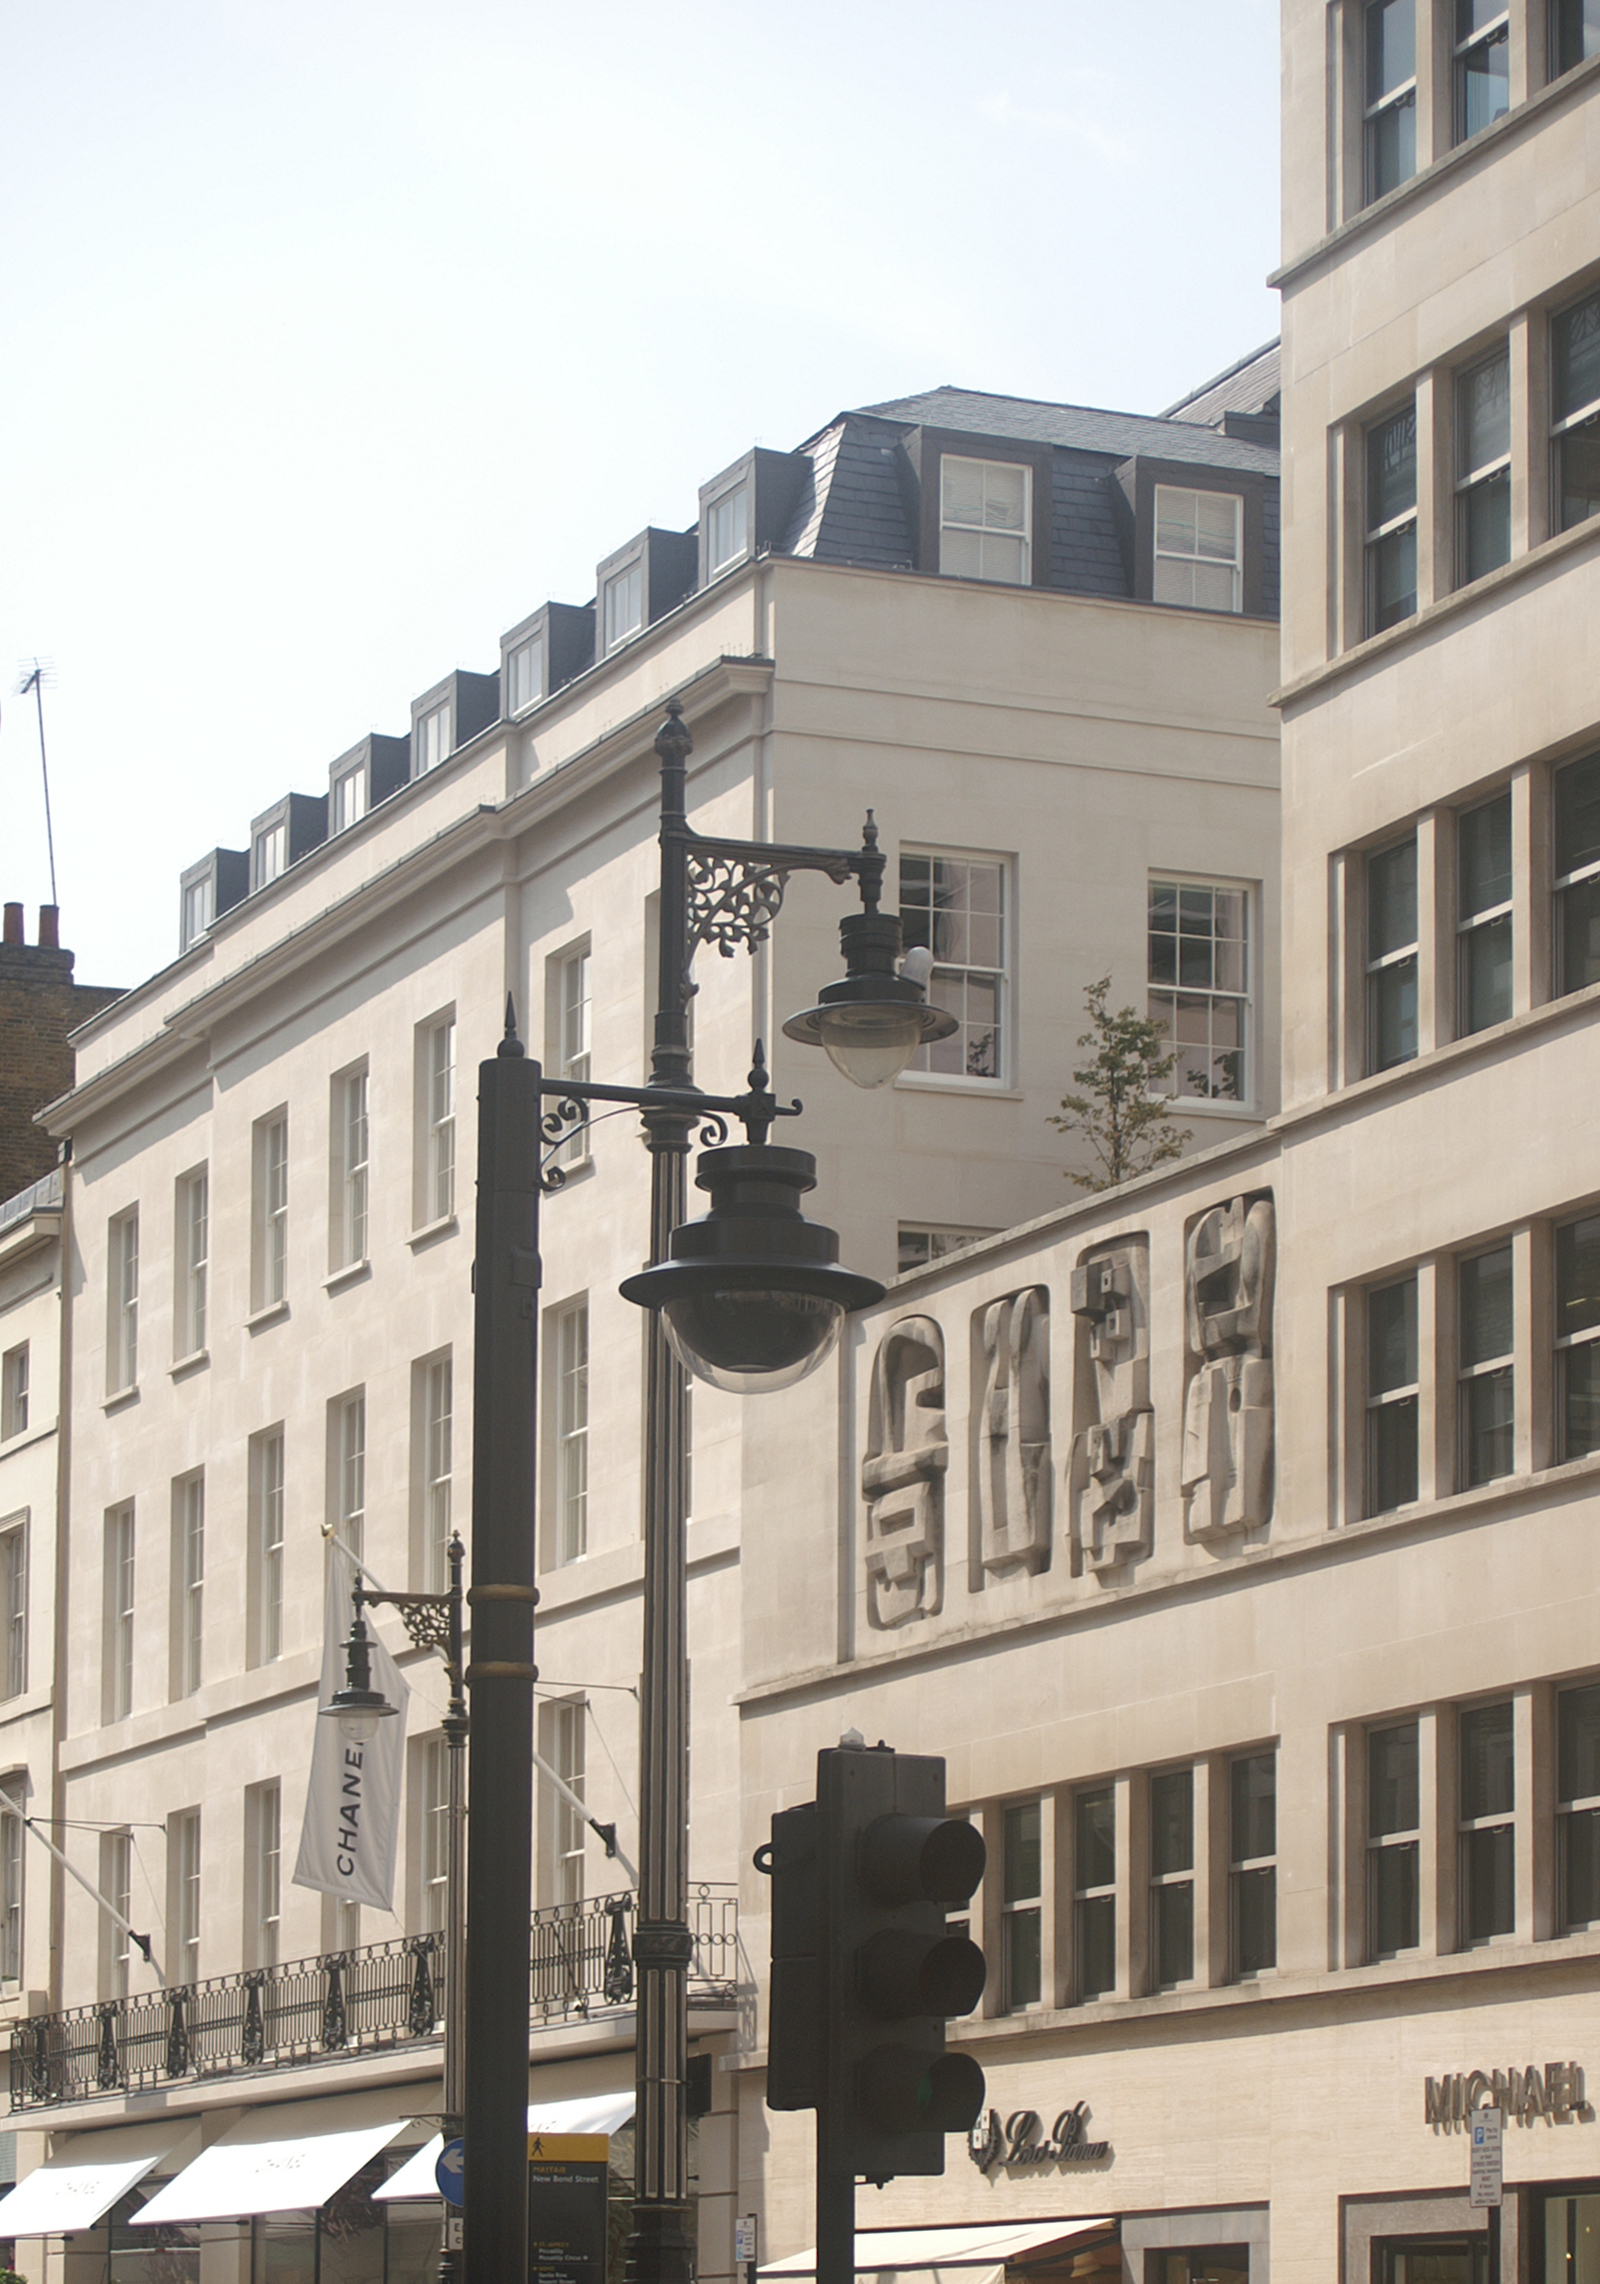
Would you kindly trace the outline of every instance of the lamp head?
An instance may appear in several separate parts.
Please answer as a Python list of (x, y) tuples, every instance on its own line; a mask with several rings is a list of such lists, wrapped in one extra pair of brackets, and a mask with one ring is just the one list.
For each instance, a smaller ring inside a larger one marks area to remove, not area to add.
[(903, 1071), (921, 1046), (952, 1034), (959, 1027), (955, 1015), (927, 1004), (926, 989), (932, 970), (932, 956), (919, 948), (901, 957), (902, 931), (898, 915), (864, 910), (841, 920), (841, 945), (847, 971), (843, 979), (822, 989), (816, 1006), (788, 1019), (783, 1026), (785, 1035), (803, 1044), (821, 1045), (835, 1065), (853, 1083), (869, 1090), (889, 1083)]
[(711, 1384), (735, 1393), (759, 1393), (792, 1386), (818, 1367), (834, 1345), (846, 1313), (882, 1298), (883, 1286), (839, 1267), (836, 1233), (801, 1216), (798, 1198), (815, 1185), (815, 1160), (806, 1152), (765, 1143), (703, 1151), (695, 1181), (712, 1196), (711, 1211), (673, 1231), (670, 1259), (622, 1282), (623, 1296), (661, 1312), (669, 1341), (688, 1370)]
[(384, 1717), (397, 1717), (397, 1710), (380, 1691), (371, 1687), (371, 1642), (362, 1613), (358, 1586), (351, 1634), (346, 1643), (346, 1686), (334, 1692), (327, 1705), (319, 1709), (319, 1716), (336, 1720), (346, 1744), (360, 1747), (371, 1741)]

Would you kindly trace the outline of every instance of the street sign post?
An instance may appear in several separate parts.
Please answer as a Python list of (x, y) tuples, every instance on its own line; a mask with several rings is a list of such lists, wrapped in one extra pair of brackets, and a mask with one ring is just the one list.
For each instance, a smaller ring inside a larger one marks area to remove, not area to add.
[(447, 2203), (458, 2208), (463, 2204), (464, 2158), (464, 2140), (458, 2137), (446, 2142), (441, 2149), (435, 2165), (435, 2179), (441, 2195)]
[(1469, 2204), (1475, 2209), (1500, 2207), (1503, 2196), (1502, 2146), (1503, 2142), (1503, 2113), (1497, 2109), (1478, 2109), (1469, 2113), (1470, 2148)]

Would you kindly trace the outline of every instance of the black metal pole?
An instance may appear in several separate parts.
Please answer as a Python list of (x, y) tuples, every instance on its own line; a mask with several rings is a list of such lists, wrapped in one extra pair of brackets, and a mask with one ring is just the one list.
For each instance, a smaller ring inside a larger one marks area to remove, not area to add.
[(819, 2108), (817, 2116), (815, 2184), (816, 2284), (855, 2284), (855, 2183), (853, 2175), (842, 2175), (829, 2171), (824, 2154), (824, 2115)]
[(540, 1069), (525, 1057), (508, 1001), (507, 1032), (496, 1058), (480, 1065), (475, 1275), (473, 1464), (469, 1786), (464, 2103), (464, 2272), (467, 2284), (524, 2284), (527, 2276), (527, 2159), (532, 1819), (534, 1538), (537, 1333), (538, 1329)]
[[(687, 1749), (686, 1522), (688, 1502), (688, 1403), (686, 1374), (653, 1312), (647, 1336), (646, 1380), (644, 1629), (641, 1692), (640, 1898), (634, 1941), (637, 1998), (634, 2220), (625, 2255), (628, 2284), (690, 2284), (694, 2266), (689, 2243), (687, 2104), (687, 1972), (692, 1947), (687, 1922)], [(687, 1017), (689, 990), (686, 764), (693, 742), (675, 702), (655, 741), (661, 774), (658, 986), (650, 1085), (682, 1091), (692, 1083)], [(694, 1119), (682, 1109), (646, 1109), (643, 1114), (651, 1157), (651, 1264), (668, 1259), (671, 1234), (685, 1216), (688, 1137)]]
[[(443, 2062), (443, 2131), (446, 2141), (461, 2134), (465, 2040), (465, 1902), (466, 1793), (465, 1768), (469, 1730), (464, 1677), (463, 1578), (464, 1547), (458, 1532), (452, 1532), (449, 1544), (448, 1632), (446, 1661), (451, 1693), (442, 1725), (447, 1751), (447, 1810), (444, 2051)], [(447, 2242), (442, 2248), (438, 2272), (440, 2284), (454, 2284), (461, 2271), (461, 2253)]]

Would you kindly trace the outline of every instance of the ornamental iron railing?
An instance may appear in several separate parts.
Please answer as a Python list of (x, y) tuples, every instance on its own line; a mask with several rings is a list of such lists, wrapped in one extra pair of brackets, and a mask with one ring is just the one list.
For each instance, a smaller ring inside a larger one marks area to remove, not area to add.
[[(444, 1935), (434, 1932), (25, 2019), (13, 2025), (8, 2048), (10, 2107), (15, 2112), (200, 2079), (321, 2062), (440, 2038), (445, 2012)], [(531, 1927), (530, 2022), (534, 2027), (628, 2008), (635, 1989), (630, 1931), (636, 1898), (628, 1893), (537, 1910)], [(692, 2004), (733, 2005), (738, 1983), (737, 1897), (733, 1888), (703, 1883), (690, 1893), (689, 1924), (694, 1946), (688, 1986)]]

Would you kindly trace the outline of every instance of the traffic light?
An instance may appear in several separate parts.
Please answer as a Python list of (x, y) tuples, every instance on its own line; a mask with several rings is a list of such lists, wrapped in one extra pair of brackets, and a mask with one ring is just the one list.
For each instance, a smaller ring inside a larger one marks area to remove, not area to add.
[(875, 2179), (943, 2172), (945, 2135), (968, 2130), (983, 2106), (984, 2076), (971, 2056), (945, 2051), (944, 2022), (973, 2010), (982, 1995), (987, 1967), (980, 1947), (947, 1928), (948, 1908), (968, 1901), (983, 1875), (983, 1838), (968, 1820), (945, 1817), (943, 1760), (845, 1745), (818, 1753), (818, 1801), (774, 1816), (768, 1863), (773, 1879), (773, 1967), (767, 2100), (773, 2108), (817, 2108), (819, 2166), (830, 2175)]

